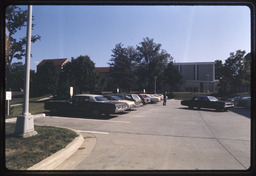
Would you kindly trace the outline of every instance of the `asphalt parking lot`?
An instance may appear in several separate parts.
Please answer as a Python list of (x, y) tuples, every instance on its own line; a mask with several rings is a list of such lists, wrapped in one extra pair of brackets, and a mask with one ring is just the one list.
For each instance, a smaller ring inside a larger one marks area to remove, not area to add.
[(251, 130), (250, 115), (250, 110), (242, 109), (236, 109), (226, 112), (219, 112), (204, 109), (200, 110), (190, 110), (184, 106), (181, 106), (179, 100), (167, 100), (167, 106), (162, 106), (162, 103), (145, 105), (134, 111), (117, 115), (113, 115), (108, 118), (103, 117), (99, 119), (89, 116), (78, 116), (74, 117), (70, 116), (63, 117), (59, 116), (48, 116), (41, 118), (35, 119), (35, 125), (46, 125), (66, 127), (78, 130), (82, 133), (90, 133), (95, 137), (96, 143), (91, 152), (83, 157), (80, 155), (76, 162), (68, 161), (56, 169), (61, 170), (247, 170), (250, 166), (250, 134)]

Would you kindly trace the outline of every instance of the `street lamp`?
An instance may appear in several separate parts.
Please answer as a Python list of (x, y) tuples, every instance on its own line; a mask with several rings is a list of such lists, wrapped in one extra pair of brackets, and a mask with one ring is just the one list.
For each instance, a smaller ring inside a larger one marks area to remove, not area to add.
[(155, 80), (155, 90), (154, 88), (155, 91), (154, 91), (156, 95), (156, 83), (157, 76), (154, 76)]
[(34, 129), (34, 121), (33, 117), (29, 111), (29, 93), (30, 73), (30, 60), (31, 40), (32, 20), (32, 5), (29, 5), (28, 8), (28, 13), (27, 32), (27, 37), (26, 54), (26, 58), (25, 63), (26, 67), (24, 85), (24, 96), (23, 109), (23, 113), (17, 117), (17, 119), (15, 129), (15, 133), (25, 138), (28, 137), (30, 137), (36, 135), (37, 133)]

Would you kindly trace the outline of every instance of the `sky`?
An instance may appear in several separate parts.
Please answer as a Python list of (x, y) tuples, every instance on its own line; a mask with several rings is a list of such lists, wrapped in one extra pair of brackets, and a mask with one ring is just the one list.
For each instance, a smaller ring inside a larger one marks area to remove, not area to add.
[[(122, 43), (124, 47), (132, 46), (137, 47), (146, 37), (153, 38), (155, 43), (161, 44), (161, 48), (167, 51), (173, 58), (175, 62), (213, 62), (218, 59), (224, 61), (230, 56), (230, 52), (234, 52), (237, 50), (244, 50), (248, 53), (251, 52), (251, 26), (250, 9), (246, 6), (143, 6), (73, 6), (57, 6), (35, 5), (33, 7), (34, 24), (35, 24), (32, 35), (37, 34), (41, 36), (41, 40), (31, 44), (31, 69), (36, 70), (36, 65), (45, 59), (68, 58), (70, 62), (72, 57), (76, 58), (81, 55), (88, 55), (95, 64), (96, 67), (107, 67), (112, 54), (112, 51), (117, 43)], [(26, 35), (26, 27), (16, 34), (17, 39)], [(28, 6), (18, 6), (26, 10)]]

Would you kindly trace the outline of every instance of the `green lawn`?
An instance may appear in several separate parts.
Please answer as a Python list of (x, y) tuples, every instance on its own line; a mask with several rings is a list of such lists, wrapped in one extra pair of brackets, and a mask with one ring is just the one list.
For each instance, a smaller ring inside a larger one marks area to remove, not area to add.
[[(42, 98), (48, 97), (51, 95), (46, 95), (44, 96), (30, 98), (29, 109), (29, 111), (32, 115), (37, 114), (49, 112), (49, 111), (44, 109), (44, 102), (34, 102)], [(23, 106), (21, 105), (17, 106), (11, 107), (9, 109), (10, 113), (9, 116), (5, 116), (6, 119), (9, 118), (17, 117), (19, 115), (23, 112)], [(12, 99), (11, 101), (10, 99), (10, 105), (17, 104), (23, 104), (23, 93), (21, 92), (13, 92)]]
[(39, 132), (37, 135), (27, 138), (23, 138), (17, 137), (14, 133), (15, 128), (15, 124), (6, 124), (5, 134), (6, 134), (5, 144), (5, 148), (6, 160), (5, 159), (6, 168), (10, 170), (24, 170), (30, 167), (44, 159), (60, 150), (70, 143), (77, 135), (75, 132), (67, 129), (52, 127), (35, 126), (35, 131)]

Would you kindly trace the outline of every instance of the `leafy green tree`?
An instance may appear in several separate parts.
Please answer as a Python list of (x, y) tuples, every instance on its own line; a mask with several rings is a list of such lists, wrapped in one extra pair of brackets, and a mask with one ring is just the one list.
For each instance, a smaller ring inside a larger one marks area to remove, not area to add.
[(172, 57), (165, 50), (161, 50), (161, 44), (156, 44), (153, 39), (149, 39), (148, 37), (143, 39), (143, 40), (137, 48), (138, 56), (136, 59), (137, 70), (138, 82), (140, 89), (146, 88), (147, 90), (152, 91), (154, 90), (155, 76), (157, 76), (157, 88), (158, 90), (162, 88), (163, 86), (164, 71), (167, 66), (168, 62), (168, 60), (172, 60)]
[(133, 88), (135, 79), (134, 68), (135, 64), (134, 61), (136, 58), (136, 54), (137, 56), (136, 50), (132, 47), (124, 48), (122, 44), (120, 43), (115, 46), (116, 47), (112, 50), (113, 54), (111, 59), (109, 63), (110, 67), (110, 74), (109, 74), (112, 79), (112, 81), (113, 89), (120, 88), (121, 90), (130, 92)]
[[(16, 6), (11, 5), (6, 8), (6, 17), (5, 21), (6, 23), (6, 45), (7, 43), (6, 50), (6, 57), (5, 55), (6, 63), (7, 67), (10, 67), (12, 62), (13, 58), (20, 59), (24, 57), (26, 53), (26, 48), (25, 50), (27, 40), (26, 36), (17, 40), (14, 36), (17, 32), (18, 31), (27, 26), (28, 11), (27, 10), (23, 10), (20, 8)], [(31, 35), (31, 40), (33, 43), (37, 41), (41, 38), (39, 35)], [(35, 24), (31, 25), (34, 26), (34, 25)]]
[(60, 82), (66, 79), (67, 80), (61, 83), (65, 89), (63, 92), (69, 91), (69, 87), (73, 87), (74, 89), (74, 93), (92, 92), (90, 93), (92, 93), (96, 91), (96, 87), (98, 83), (97, 77), (98, 79), (97, 73), (95, 69), (95, 63), (87, 56), (80, 56), (75, 59), (73, 57), (70, 62), (64, 65), (62, 76)]
[(247, 59), (243, 56), (245, 55), (245, 51), (237, 50), (236, 53), (231, 53), (229, 58), (227, 59), (223, 65), (222, 72), (220, 78), (220, 91), (223, 93), (233, 93), (241, 91), (241, 89), (244, 89), (244, 87), (249, 87), (250, 81), (250, 59)]
[(178, 70), (173, 64), (173, 62), (169, 62), (169, 63), (166, 69), (165, 68), (164, 79), (165, 87), (168, 87), (170, 92), (177, 91), (182, 83), (182, 76), (180, 72)]
[(8, 90), (10, 89), (14, 91), (21, 91), (19, 90), (23, 89), (24, 85), (25, 66), (24, 65), (22, 62), (16, 62), (18, 63), (14, 63), (9, 67), (8, 68), (8, 74), (6, 76), (9, 81), (7, 82), (6, 87)]
[(56, 95), (58, 86), (59, 75), (58, 74), (57, 67), (51, 62), (46, 62), (45, 64), (39, 67), (38, 68), (36, 75), (36, 81), (35, 79), (36, 85), (36, 90), (38, 95), (44, 95), (49, 94)]

